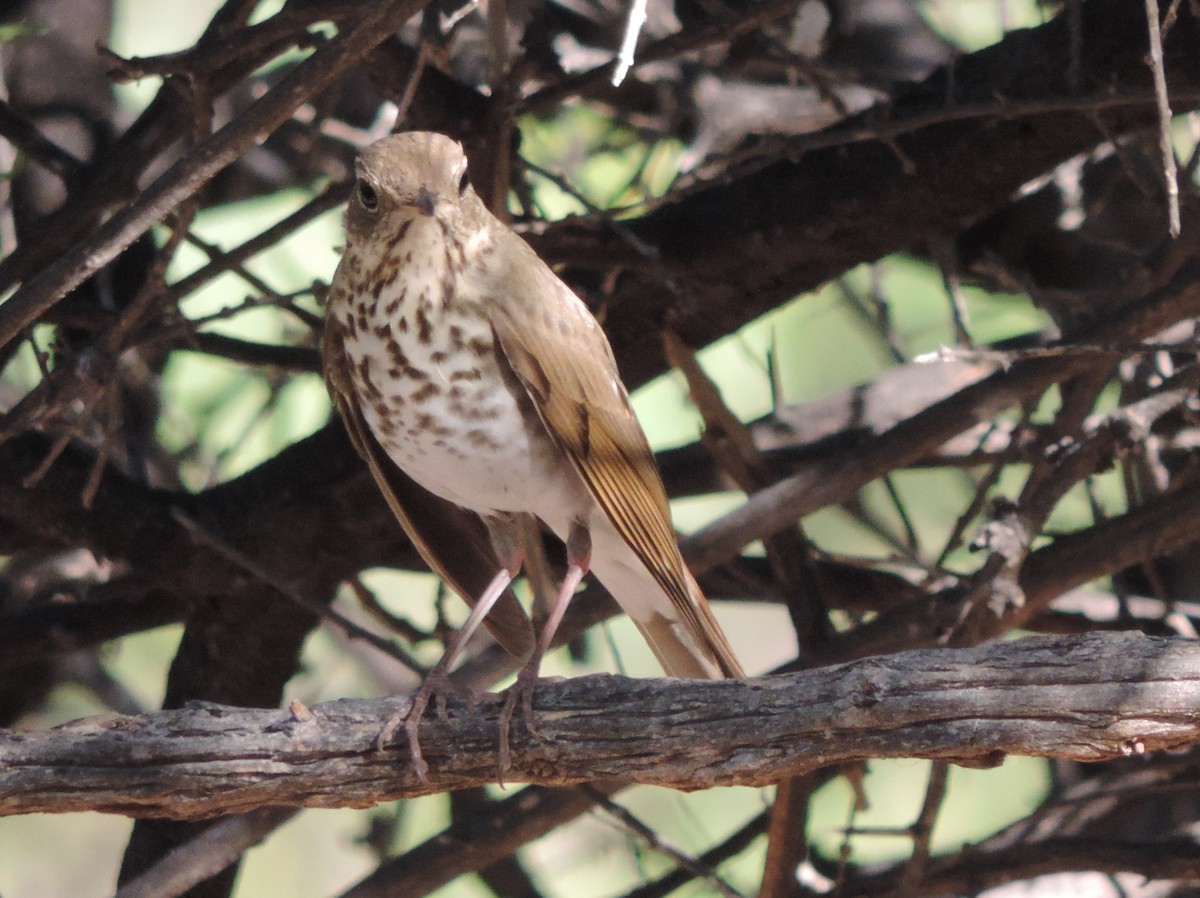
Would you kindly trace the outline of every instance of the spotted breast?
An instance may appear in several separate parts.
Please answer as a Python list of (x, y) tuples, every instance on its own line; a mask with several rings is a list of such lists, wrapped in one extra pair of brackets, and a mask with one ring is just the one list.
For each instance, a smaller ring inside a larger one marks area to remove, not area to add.
[[(592, 569), (634, 621), (669, 674), (706, 677), (740, 676), (741, 668), (678, 550), (666, 495), (648, 443), (634, 413), (604, 333), (585, 305), (516, 233), (494, 217), (470, 187), (463, 148), (442, 134), (410, 133), (391, 136), (364, 151), (358, 162), (356, 189), (346, 216), (346, 248), (331, 288), (326, 343), (326, 375), (360, 448), (374, 440), (398, 468), (431, 493), (485, 518), (501, 570), (485, 594), (489, 601), (518, 573), (522, 559), (513, 519), (518, 513), (536, 516), (567, 544), (568, 572), (524, 676), (532, 676), (581, 577)], [(417, 542), (422, 535), (393, 492), (392, 508)], [(388, 494), (387, 471), (368, 445), (368, 463)], [(454, 559), (429, 550), (432, 565), (448, 570)]]

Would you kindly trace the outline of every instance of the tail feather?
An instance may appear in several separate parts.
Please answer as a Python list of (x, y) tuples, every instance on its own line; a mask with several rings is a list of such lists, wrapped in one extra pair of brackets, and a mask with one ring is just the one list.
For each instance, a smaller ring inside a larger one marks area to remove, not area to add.
[(592, 530), (591, 569), (634, 622), (668, 675), (683, 678), (714, 679), (743, 677), (744, 673), (729, 644), (693, 577), (687, 572), (688, 590), (703, 628), (698, 632), (677, 613), (670, 598), (620, 536), (608, 527), (594, 526)]

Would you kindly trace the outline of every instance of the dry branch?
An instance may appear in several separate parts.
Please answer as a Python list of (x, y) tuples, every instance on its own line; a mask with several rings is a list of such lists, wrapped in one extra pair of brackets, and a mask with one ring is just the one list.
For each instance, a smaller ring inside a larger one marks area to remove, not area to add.
[[(739, 681), (702, 682), (594, 676), (544, 684), (536, 694), (537, 722), (543, 738), (532, 737), (523, 722), (514, 727), (512, 781), (562, 785), (610, 777), (689, 790), (724, 785), (765, 785), (826, 765), (867, 758), (938, 757), (969, 765), (993, 765), (1009, 754), (1093, 761), (1200, 742), (1200, 644), (1121, 633), (1077, 637), (1032, 638), (973, 649), (915, 651), (794, 674)], [(433, 773), (425, 783), (409, 767), (406, 744), (379, 751), (373, 745), (382, 721), (398, 707), (395, 700), (338, 700), (307, 711), (253, 710), (207, 705), (134, 717), (112, 716), (85, 719), (40, 734), (9, 732), (0, 737), (0, 814), (91, 810), (145, 816), (198, 818), (268, 806), (364, 807), (378, 802), (489, 783), (496, 778), (496, 701), (486, 700), (473, 709), (451, 700), (446, 718), (427, 717), (421, 739)]]
[(297, 107), (335, 79), (418, 10), (419, 2), (412, 1), (387, 5), (364, 15), (354, 29), (317, 51), (244, 114), (197, 145), (190, 154), (158, 178), (129, 205), (85, 240), (29, 281), (7, 301), (0, 315), (0, 347), (9, 342), (70, 291), (117, 257), (126, 248), (244, 152), (289, 119)]
[[(650, 35), (636, 58), (643, 71), (619, 95), (606, 86), (608, 67), (565, 75), (548, 39), (559, 34), (589, 47), (616, 46), (589, 20), (552, 4), (535, 13), (504, 83), (482, 92), (466, 21), (445, 45), (428, 27), (387, 38), (363, 17), (399, 21), (425, 1), (291, 3), (262, 23), (246, 26), (254, 2), (226, 0), (200, 41), (179, 54), (118, 63), (123, 74), (168, 73), (158, 97), (108, 151), (74, 162), (36, 130), (45, 122), (13, 91), (0, 131), (42, 165), (77, 178), (67, 204), (21, 237), (0, 265), (0, 284), (22, 286), (0, 310), (0, 344), (36, 317), (60, 328), (62, 347), (36, 333), (45, 378), (8, 419), (0, 454), (0, 555), (90, 548), (112, 577), (34, 590), (30, 604), (0, 604), (0, 665), (26, 708), (36, 706), (64, 652), (171, 620), (188, 622), (165, 696), (170, 712), (79, 721), (46, 733), (0, 732), (0, 814), (81, 809), (195, 819), (252, 810), (217, 824), (140, 821), (122, 869), (122, 896), (177, 891), (227, 868), (187, 894), (212, 898), (230, 893), (238, 854), (297, 806), (358, 805), (489, 782), (495, 777), (497, 702), (450, 703), (450, 717), (425, 721), (424, 743), (438, 777), (422, 784), (408, 772), (406, 745), (376, 750), (376, 732), (401, 701), (345, 701), (292, 712), (227, 707), (277, 705), (323, 602), (363, 567), (419, 565), (335, 424), (238, 478), (194, 495), (144, 484), (136, 450), (159, 447), (114, 402), (125, 388), (162, 400), (147, 374), (170, 353), (198, 351), (266, 369), (315, 370), (313, 350), (190, 331), (177, 300), (201, 283), (231, 271), (268, 297), (272, 287), (244, 270), (243, 262), (339, 202), (351, 148), (391, 117), (383, 99), (399, 100), (406, 127), (449, 131), (466, 142), (479, 184), (506, 182), (508, 131), (517, 112), (551, 115), (568, 95), (641, 133), (686, 139), (697, 106), (686, 68), (731, 85), (746, 77), (767, 88), (785, 72), (761, 67), (791, 28), (797, 0), (762, 0), (727, 15), (681, 2), (678, 23)], [(1134, 408), (1193, 357), (1172, 354), (1164, 328), (1200, 315), (1195, 197), (1184, 192), (1182, 238), (1151, 253), (1107, 252), (1117, 284), (1085, 280), (1059, 324), (1062, 342), (988, 346), (981, 365), (898, 368), (837, 398), (778, 412), (754, 428), (765, 469), (755, 498), (687, 543), (713, 598), (803, 599), (813, 638), (800, 626), (801, 663), (841, 665), (762, 680), (712, 684), (603, 677), (548, 684), (538, 692), (540, 736), (517, 724), (511, 781), (657, 783), (684, 788), (809, 780), (778, 792), (771, 827), (792, 842), (768, 861), (761, 893), (796, 894), (795, 867), (811, 857), (804, 817), (811, 789), (850, 759), (917, 756), (987, 765), (1010, 753), (1090, 760), (1197, 742), (1200, 649), (1186, 641), (1094, 634), (950, 651), (913, 649), (941, 645), (970, 608), (953, 595), (970, 577), (943, 567), (947, 554), (918, 552), (925, 528), (910, 526), (903, 570), (822, 560), (810, 589), (740, 548), (824, 506), (861, 507), (861, 488), (907, 466), (1027, 463), (1031, 475), (1017, 509), (1034, 517), (1011, 575), (1025, 602), (998, 619), (1003, 626), (1135, 627), (1186, 633), (1196, 618), (1166, 578), (1194, 538), (1200, 486), (1184, 453), (1195, 442), (1192, 394), (1128, 439), (1089, 443), (1083, 415), (1120, 358), (1145, 371), (1119, 373), (1122, 408)], [(1002, 213), (1004, 233), (1041, 233), (1018, 188), (1077, 154), (1115, 145), (1135, 181), (1134, 134), (1165, 125), (1164, 104), (1182, 112), (1200, 107), (1200, 55), (1194, 7), (1172, 2), (1151, 77), (1142, 5), (1090, 0), (890, 94), (881, 106), (818, 133), (756, 139), (695, 169), (664, 202), (618, 222), (589, 218), (530, 227), (539, 250), (607, 313), (606, 326), (631, 387), (662, 371), (661, 324), (701, 346), (862, 262), (912, 247), (938, 258), (948, 282), (998, 271), (976, 263), (1000, 238), (967, 237)], [(938, 795), (927, 800), (908, 868), (837, 871), (842, 893), (963, 891), (1047, 870), (1100, 869), (1195, 877), (1194, 845), (1144, 848), (1172, 825), (1158, 803), (1196, 814), (1176, 795), (1157, 794), (1145, 824), (1136, 795), (1114, 789), (1106, 816), (1089, 832), (1030, 816), (1045, 841), (1031, 853), (997, 839), (945, 859), (925, 857)], [(532, 788), (493, 806), (455, 804), (453, 827), (379, 868), (347, 894), (413, 896), (506, 860), (524, 885), (495, 892), (536, 891), (514, 856), (520, 846), (593, 805), (588, 789)], [(188, 211), (308, 183), (331, 175), (332, 190), (260, 234), (222, 252), (195, 239), (212, 262), (172, 285), (163, 276), (186, 215), (150, 266), (149, 285), (119, 277), (117, 313), (62, 293), (182, 201)], [(1039, 525), (1062, 490), (1113, 461), (1128, 475), (1123, 515), (1097, 502), (1092, 523), (1055, 535)], [(1117, 623), (1047, 606), (1070, 587), (1112, 573)], [(674, 496), (729, 487), (721, 466), (681, 451), (668, 475)], [(1056, 384), (1065, 401), (1051, 422), (1005, 429), (1000, 409), (1029, 406)], [(1007, 254), (999, 270), (1035, 300), (1074, 257), (1062, 248), (1029, 282)], [(489, 683), (512, 660), (487, 651), (458, 671)], [(577, 632), (613, 607), (582, 595), (564, 632)], [(251, 77), (290, 45), (318, 48), (304, 63)], [(1125, 591), (1153, 594), (1160, 610), (1134, 618)], [(1154, 764), (1110, 764), (1125, 779), (1182, 759), (1164, 754)], [(848, 610), (854, 626), (825, 634), (823, 608)], [(671, 879), (702, 870), (680, 857), (679, 870), (636, 894), (665, 893)], [(960, 520), (986, 515), (987, 474)], [(880, 316), (879, 335), (902, 362), (901, 342)], [(741, 845), (761, 834), (767, 814), (743, 825)], [(141, 374), (128, 379), (118, 353), (129, 348)], [(72, 433), (101, 446), (94, 455), (76, 443), (57, 456)], [(329, 17), (340, 35), (326, 41), (314, 22)], [(715, 866), (733, 847), (709, 849), (702, 861)], [(1158, 208), (1157, 190), (1132, 203)], [(1072, 467), (1067, 449), (1093, 453)]]
[[(778, 149), (778, 160), (750, 174), (728, 176), (628, 223), (634, 237), (657, 254), (650, 265), (607, 230), (564, 221), (533, 239), (543, 256), (589, 268), (599, 259), (629, 266), (607, 302), (606, 325), (628, 386), (636, 387), (663, 369), (658, 326), (666, 319), (692, 347), (707, 345), (793, 297), (859, 264), (953, 234), (1009, 203), (1021, 185), (1102, 142), (1155, 124), (1158, 113), (1144, 43), (1129, 38), (1146, 30), (1143, 7), (1118, 0), (1094, 0), (1082, 5), (1082, 92), (1071, 96), (1064, 81), (1071, 40), (1067, 19), (1061, 15), (1041, 27), (1012, 32), (996, 44), (963, 57), (920, 84), (898, 93), (883, 111), (875, 108), (815, 135), (800, 135)], [(1164, 65), (1171, 90), (1192, 92), (1200, 82), (1198, 43), (1191, 10), (1182, 16), (1164, 44)], [(1196, 107), (1195, 94), (1176, 103), (1177, 113)]]

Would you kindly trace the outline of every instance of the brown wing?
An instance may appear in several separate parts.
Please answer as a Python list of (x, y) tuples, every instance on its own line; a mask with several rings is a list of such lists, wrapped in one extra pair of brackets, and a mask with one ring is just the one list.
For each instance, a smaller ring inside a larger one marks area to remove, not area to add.
[(670, 599), (678, 616), (701, 643), (710, 646), (728, 676), (739, 676), (742, 670), (700, 591), (683, 564), (672, 527), (667, 497), (651, 450), (621, 382), (607, 339), (589, 311), (518, 236), (506, 231), (501, 235), (513, 242), (496, 255), (511, 260), (504, 279), (489, 290), (504, 289), (507, 294), (491, 308), (493, 328), (506, 359), (527, 390), (552, 438), (563, 448), (607, 516)]
[[(335, 404), (344, 421), (352, 443), (367, 463), (377, 484), (403, 529), (425, 561), (447, 584), (472, 605), (500, 569), (485, 524), (478, 516), (438, 497), (412, 480), (393, 462), (371, 432), (354, 398), (353, 388), (336, 322), (327, 318), (323, 343), (325, 378)], [(533, 652), (534, 634), (527, 614), (510, 590), (506, 591), (484, 620), (484, 624), (500, 644), (512, 655), (523, 660)]]

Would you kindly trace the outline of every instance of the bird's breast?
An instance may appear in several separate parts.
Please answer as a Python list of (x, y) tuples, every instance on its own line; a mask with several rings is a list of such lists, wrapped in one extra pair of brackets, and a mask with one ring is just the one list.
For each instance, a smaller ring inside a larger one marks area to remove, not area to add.
[(498, 356), (494, 333), (480, 303), (441, 288), (448, 280), (436, 271), (417, 270), (413, 265), (379, 292), (345, 290), (336, 279), (329, 312), (338, 318), (356, 396), (366, 422), (392, 460), (426, 488), (448, 500), (481, 513), (528, 511), (546, 517), (542, 505), (551, 496), (549, 507), (570, 506), (583, 488), (577, 474), (561, 461), (527, 394)]

